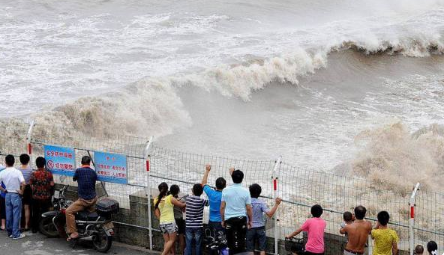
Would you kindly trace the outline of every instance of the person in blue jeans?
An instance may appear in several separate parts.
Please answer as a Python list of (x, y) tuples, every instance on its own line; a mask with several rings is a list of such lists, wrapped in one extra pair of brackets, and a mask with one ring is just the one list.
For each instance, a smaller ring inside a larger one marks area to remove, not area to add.
[(274, 215), (277, 210), (279, 205), (282, 201), (281, 197), (275, 199), (275, 204), (271, 210), (267, 206), (265, 202), (259, 198), (262, 191), (260, 184), (253, 184), (249, 187), (251, 198), (251, 203), (253, 214), (251, 224), (251, 228), (247, 230), (247, 252), (254, 252), (256, 243), (258, 244), (260, 255), (266, 255), (266, 243), (267, 245), (265, 226), (265, 221), (264, 214), (270, 218)]
[(208, 177), (211, 170), (211, 165), (207, 164), (205, 173), (203, 177), (202, 182), (203, 189), (207, 196), (209, 201), (209, 208), (210, 212), (208, 225), (210, 229), (213, 236), (215, 237), (220, 231), (224, 232), (225, 229), (223, 228), (221, 223), (222, 221), (220, 211), (221, 202), (223, 189), (226, 187), (226, 180), (222, 177), (216, 178), (216, 189), (211, 188), (208, 184)]
[(201, 184), (194, 184), (192, 191), (192, 195), (187, 197), (186, 204), (186, 244), (185, 255), (191, 255), (194, 247), (195, 251), (195, 255), (202, 255), (202, 245), (203, 223), (203, 215), (204, 207), (208, 202), (200, 197), (203, 192), (203, 188)]
[[(1, 225), (0, 229), (3, 230), (7, 229), (6, 228), (6, 208), (5, 199), (6, 193), (2, 191), (0, 191), (0, 215)], [(0, 172), (6, 168), (4, 166), (0, 164)], [(0, 186), (5, 189), (6, 188), (3, 183), (2, 181), (0, 184), (1, 184)]]
[(14, 167), (15, 159), (13, 155), (7, 155), (5, 158), (6, 169), (0, 173), (0, 182), (4, 183), (5, 188), (1, 187), (0, 188), (1, 191), (6, 192), (5, 200), (6, 206), (6, 228), (9, 236), (15, 240), (25, 237), (20, 231), (20, 224), (22, 204), (21, 195), (23, 195), (25, 185), (25, 181), (22, 173)]

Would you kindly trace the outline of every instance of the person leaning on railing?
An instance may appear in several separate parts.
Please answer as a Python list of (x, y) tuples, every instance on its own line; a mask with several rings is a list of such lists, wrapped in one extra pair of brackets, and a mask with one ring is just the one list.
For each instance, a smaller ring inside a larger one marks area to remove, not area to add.
[(315, 205), (311, 207), (311, 213), (313, 217), (305, 221), (305, 223), (297, 230), (286, 237), (286, 238), (290, 239), (297, 235), (303, 231), (308, 233), (308, 238), (307, 242), (305, 246), (305, 255), (324, 255), (324, 233), (326, 226), (326, 222), (321, 217), (323, 212), (323, 208), (319, 205)]

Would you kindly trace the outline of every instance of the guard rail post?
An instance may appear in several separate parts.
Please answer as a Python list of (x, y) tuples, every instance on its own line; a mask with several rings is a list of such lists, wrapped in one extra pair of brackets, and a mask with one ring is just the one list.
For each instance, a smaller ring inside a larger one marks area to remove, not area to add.
[[(278, 178), (279, 180), (278, 171), (279, 167), (282, 161), (282, 157), (279, 157), (276, 161), (274, 166), (272, 175), (273, 189), (273, 197), (275, 200), (278, 196), (278, 190), (277, 192), (278, 186)], [(276, 211), (274, 218), (274, 254), (277, 255), (279, 254), (279, 249), (278, 244), (279, 240), (278, 221), (278, 211)]]
[(413, 255), (414, 253), (415, 246), (414, 233), (414, 222), (415, 216), (416, 196), (418, 189), (419, 191), (420, 183), (417, 183), (415, 186), (415, 187), (410, 198), (409, 204), (410, 208), (409, 228), (409, 250), (410, 255)]
[(145, 150), (145, 154), (144, 156), (146, 164), (146, 173), (145, 177), (146, 189), (146, 193), (148, 201), (147, 205), (148, 209), (148, 221), (149, 241), (149, 247), (152, 252), (153, 248), (153, 243), (152, 222), (151, 201), (151, 195), (150, 174), (150, 159), (151, 157), (150, 150), (152, 146), (154, 137), (152, 136), (151, 136), (146, 146)]

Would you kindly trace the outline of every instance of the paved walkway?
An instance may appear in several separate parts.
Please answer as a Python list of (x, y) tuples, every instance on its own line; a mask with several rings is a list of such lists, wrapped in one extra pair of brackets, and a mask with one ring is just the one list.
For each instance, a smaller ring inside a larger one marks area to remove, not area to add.
[[(33, 234), (30, 232), (25, 233), (26, 237), (19, 240), (13, 240), (7, 236), (6, 231), (0, 231), (0, 254), (17, 255), (21, 254), (26, 255), (69, 255), (73, 254), (80, 255), (98, 255), (102, 254), (93, 249), (90, 244), (86, 243), (78, 245), (73, 250), (63, 238), (47, 238), (40, 234)], [(149, 253), (140, 248), (134, 249), (129, 246), (114, 242), (112, 247), (107, 254), (143, 255), (147, 255)]]

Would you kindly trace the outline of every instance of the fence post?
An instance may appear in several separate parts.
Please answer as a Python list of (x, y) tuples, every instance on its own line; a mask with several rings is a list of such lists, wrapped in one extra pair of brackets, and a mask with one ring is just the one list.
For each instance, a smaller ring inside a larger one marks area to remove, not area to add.
[(149, 245), (150, 250), (153, 250), (153, 241), (152, 226), (152, 222), (151, 201), (151, 195), (150, 174), (150, 160), (151, 156), (150, 153), (150, 149), (151, 149), (154, 137), (152, 136), (151, 136), (146, 146), (145, 151), (145, 155), (144, 155), (146, 166), (146, 174), (145, 178), (147, 199), (148, 199), (148, 206), (147, 204), (148, 210), (148, 220), (149, 240)]
[[(278, 178), (279, 178), (278, 174), (278, 170), (282, 160), (280, 156), (276, 161), (274, 166), (272, 175), (273, 185), (273, 198), (276, 199), (278, 195), (278, 190), (277, 192), (278, 184)], [(279, 249), (278, 244), (279, 240), (278, 221), (278, 210), (275, 214), (274, 219), (274, 254), (277, 255), (279, 254)]]
[[(27, 150), (30, 157), (32, 159), (32, 146), (31, 142), (32, 136), (33, 128), (35, 124), (34, 120), (32, 120), (29, 127), (26, 139), (27, 145)], [(30, 161), (30, 165), (32, 164), (32, 160)]]
[(420, 183), (417, 183), (413, 191), (409, 201), (410, 209), (409, 229), (409, 250), (410, 255), (413, 255), (414, 253), (415, 243), (414, 236), (414, 224), (415, 214), (416, 198), (416, 194), (419, 189), (420, 185)]

